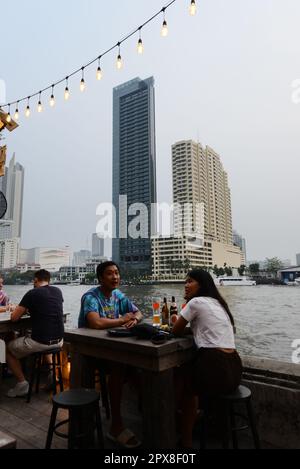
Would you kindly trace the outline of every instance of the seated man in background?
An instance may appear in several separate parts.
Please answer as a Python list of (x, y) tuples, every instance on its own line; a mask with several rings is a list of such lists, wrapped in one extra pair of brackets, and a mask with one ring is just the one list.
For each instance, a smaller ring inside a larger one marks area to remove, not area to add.
[(7, 306), (9, 303), (9, 299), (4, 290), (3, 289), (3, 284), (4, 282), (3, 277), (0, 276), (0, 313), (8, 311), (7, 310)]
[[(99, 282), (99, 286), (90, 290), (82, 297), (80, 314), (78, 324), (79, 328), (84, 327), (103, 330), (122, 326), (129, 329), (135, 326), (144, 318), (138, 309), (118, 288), (120, 284), (120, 271), (118, 265), (114, 262), (110, 261), (100, 264), (97, 268), (97, 277)], [(110, 432), (107, 437), (113, 441), (118, 443), (127, 448), (136, 448), (140, 443), (135, 436), (130, 430), (124, 428), (121, 416), (121, 404), (122, 390), (125, 378), (125, 373), (126, 367), (120, 364), (110, 363), (109, 390), (111, 407), (112, 421)]]
[(17, 379), (17, 383), (15, 387), (8, 391), (7, 397), (18, 397), (25, 396), (28, 392), (29, 384), (26, 380), (19, 360), (37, 352), (50, 351), (63, 346), (64, 327), (63, 312), (63, 299), (61, 290), (53, 286), (49, 286), (50, 280), (50, 273), (45, 270), (40, 270), (34, 274), (34, 289), (27, 292), (19, 304), (11, 314), (11, 320), (16, 323), (25, 313), (29, 312), (31, 319), (31, 337), (25, 336), (12, 341), (7, 344), (7, 363), (9, 368)]

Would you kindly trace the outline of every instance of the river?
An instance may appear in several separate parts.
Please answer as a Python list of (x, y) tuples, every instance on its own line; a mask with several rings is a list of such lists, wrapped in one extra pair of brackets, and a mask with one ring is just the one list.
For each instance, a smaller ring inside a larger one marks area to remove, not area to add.
[[(255, 287), (222, 287), (221, 291), (228, 303), (236, 321), (237, 331), (236, 339), (238, 350), (244, 355), (275, 359), (286, 362), (292, 362), (292, 342), (296, 339), (300, 339), (300, 287), (276, 286), (257, 286)], [(162, 285), (137, 286), (123, 287), (122, 291), (132, 299), (148, 317), (151, 313), (151, 296), (167, 296), (169, 302), (174, 295), (179, 306), (183, 303), (184, 285), (169, 284), (171, 285), (160, 284)], [(80, 297), (91, 287), (81, 286), (59, 286), (64, 294), (64, 310), (71, 314), (67, 325), (76, 327), (80, 304)], [(11, 301), (17, 303), (29, 288), (28, 286), (5, 286), (5, 290), (9, 296)]]

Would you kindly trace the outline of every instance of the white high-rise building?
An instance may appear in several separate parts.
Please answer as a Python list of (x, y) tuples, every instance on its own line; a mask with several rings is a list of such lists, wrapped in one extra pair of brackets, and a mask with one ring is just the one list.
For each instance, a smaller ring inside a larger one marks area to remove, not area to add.
[(21, 238), (22, 228), (23, 203), (24, 181), (24, 167), (15, 161), (15, 153), (6, 169), (5, 175), (1, 179), (0, 187), (5, 196), (7, 200), (7, 211), (5, 216), (5, 220), (10, 220), (13, 222), (12, 227), (12, 234), (11, 238)]
[[(244, 256), (240, 248), (233, 245), (231, 198), (227, 174), (224, 169), (218, 154), (210, 147), (203, 148), (200, 144), (190, 140), (177, 142), (172, 147), (173, 204), (182, 210), (175, 209), (174, 216), (174, 237), (167, 238), (161, 237), (155, 237), (152, 242), (153, 274), (154, 279), (166, 278), (175, 272), (179, 276), (185, 275), (189, 267), (199, 267), (203, 266), (211, 268), (215, 265), (222, 268), (226, 262), (229, 267), (238, 268), (244, 263)], [(186, 216), (186, 207), (188, 207), (188, 216)]]
[(13, 239), (8, 239), (0, 240), (0, 269), (10, 269), (15, 268), (18, 262), (20, 246), (20, 240), (19, 238), (15, 238)]
[(58, 272), (61, 267), (70, 266), (70, 250), (69, 246), (60, 248), (58, 247), (40, 248), (22, 249), (20, 255), (20, 264), (39, 264), (42, 269), (46, 269), (50, 272)]

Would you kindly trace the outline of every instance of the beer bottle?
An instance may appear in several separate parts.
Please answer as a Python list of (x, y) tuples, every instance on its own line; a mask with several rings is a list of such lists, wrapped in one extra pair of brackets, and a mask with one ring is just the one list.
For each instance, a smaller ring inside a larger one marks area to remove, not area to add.
[(168, 325), (169, 327), (170, 318), (170, 314), (167, 302), (167, 298), (164, 298), (164, 300), (162, 308), (162, 324), (164, 325)]
[(172, 301), (170, 309), (170, 323), (172, 327), (178, 319), (178, 310), (177, 306), (174, 295), (172, 298)]

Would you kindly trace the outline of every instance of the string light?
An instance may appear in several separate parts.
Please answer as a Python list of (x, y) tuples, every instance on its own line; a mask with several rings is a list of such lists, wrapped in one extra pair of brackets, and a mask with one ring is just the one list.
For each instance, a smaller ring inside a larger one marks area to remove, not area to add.
[(101, 68), (100, 62), (101, 60), (101, 56), (99, 56), (98, 61), (98, 66), (96, 76), (97, 80), (100, 81), (102, 79), (103, 75)]
[(162, 27), (161, 32), (161, 36), (163, 37), (167, 37), (168, 35), (168, 26), (165, 16), (165, 8), (162, 9), (163, 14), (163, 18), (164, 18)]
[(27, 106), (25, 111), (25, 115), (28, 119), (29, 118), (31, 113), (30, 108), (30, 97), (28, 97)]
[(85, 91), (86, 86), (84, 76), (84, 67), (82, 67), (82, 78), (80, 84), (80, 91), (83, 92)]
[[(43, 108), (41, 98), (41, 94), (44, 93), (52, 88), (52, 92), (49, 104), (53, 108), (56, 103), (54, 95), (54, 88), (62, 83), (66, 82), (64, 97), (66, 101), (70, 98), (70, 94), (68, 82), (68, 78), (72, 77), (79, 74), (82, 70), (82, 78), (80, 84), (80, 90), (83, 92), (86, 88), (86, 83), (84, 77), (84, 72), (86, 68), (98, 61), (98, 67), (96, 73), (96, 77), (99, 81), (102, 79), (103, 75), (100, 64), (100, 59), (111, 52), (116, 48), (115, 44), (105, 51), (96, 58), (85, 65), (69, 74), (66, 78), (59, 80), (53, 84), (46, 87), (40, 91), (32, 94), (28, 97), (22, 98), (3, 105), (2, 107), (8, 107), (8, 120), (10, 115), (10, 109), (11, 105), (16, 105), (14, 117), (15, 120), (19, 119), (19, 104), (27, 100), (27, 106), (24, 114), (29, 117), (31, 113), (30, 104), (30, 100), (36, 96), (39, 96), (39, 99), (37, 108), (38, 112), (41, 112)], [(137, 28), (126, 36), (121, 39), (117, 44), (119, 51), (116, 64), (118, 70), (122, 69), (124, 65), (121, 54), (121, 45), (137, 33), (139, 33), (139, 37), (137, 45), (137, 50), (138, 54), (143, 54), (144, 50), (144, 46), (141, 34), (142, 28), (143, 28), (152, 22), (163, 13), (163, 22), (161, 31), (161, 35), (165, 38), (168, 34), (168, 24), (166, 20), (166, 11), (178, 0), (169, 0), (167, 4)], [(195, 15), (196, 11), (196, 0), (190, 0), (189, 10), (191, 15)]]
[(68, 85), (68, 77), (66, 77), (66, 85), (64, 94), (64, 98), (67, 102), (68, 101), (70, 97), (70, 93)]
[(43, 108), (41, 100), (41, 93), (40, 91), (39, 96), (38, 109), (38, 113), (41, 113), (43, 110)]
[(54, 89), (54, 85), (52, 85), (52, 92), (50, 100), (50, 107), (54, 107), (55, 105)]
[(11, 119), (10, 108), (10, 104), (9, 106), (8, 113), (6, 117), (6, 122), (9, 123), (11, 122), (12, 118)]
[(120, 47), (121, 45), (119, 41), (118, 46), (118, 48), (119, 52), (117, 57), (117, 61), (116, 65), (118, 70), (121, 70), (123, 67), (123, 62), (122, 60)]
[(16, 108), (14, 116), (14, 120), (17, 121), (18, 121), (19, 117), (19, 112), (18, 107), (19, 103), (18, 101)]
[(191, 0), (191, 5), (190, 3), (189, 11), (191, 16), (195, 16), (197, 11), (196, 5), (196, 1), (195, 0)]
[(138, 54), (142, 55), (144, 51), (144, 47), (143, 42), (141, 36), (141, 28), (139, 28), (139, 38), (137, 48)]

